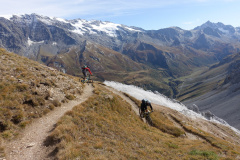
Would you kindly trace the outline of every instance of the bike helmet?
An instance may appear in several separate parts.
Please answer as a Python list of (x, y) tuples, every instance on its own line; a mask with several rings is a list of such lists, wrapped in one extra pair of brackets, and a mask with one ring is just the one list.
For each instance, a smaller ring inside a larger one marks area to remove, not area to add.
[(150, 101), (146, 99), (142, 99), (142, 103), (150, 104)]

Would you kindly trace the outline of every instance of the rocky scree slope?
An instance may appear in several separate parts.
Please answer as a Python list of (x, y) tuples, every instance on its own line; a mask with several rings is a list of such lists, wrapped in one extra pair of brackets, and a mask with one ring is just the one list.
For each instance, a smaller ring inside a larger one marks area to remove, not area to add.
[(240, 53), (228, 56), (221, 61), (217, 64), (211, 67), (203, 72), (198, 72), (200, 73), (190, 78), (189, 76), (184, 82), (184, 84), (182, 87), (182, 91), (180, 95), (179, 94), (179, 99), (190, 108), (195, 108), (195, 111), (210, 111), (217, 116), (227, 121), (231, 125), (239, 129), (240, 129), (240, 116), (239, 107), (240, 99), (239, 101), (240, 91), (240, 82), (239, 78), (240, 68)]

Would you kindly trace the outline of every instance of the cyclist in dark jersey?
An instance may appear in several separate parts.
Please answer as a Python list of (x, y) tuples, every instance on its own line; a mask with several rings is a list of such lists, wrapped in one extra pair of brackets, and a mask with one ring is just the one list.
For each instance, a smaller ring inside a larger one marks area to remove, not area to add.
[(144, 112), (147, 108), (148, 105), (150, 107), (152, 112), (153, 112), (153, 109), (151, 104), (149, 100), (145, 99), (143, 99), (141, 105), (141, 111), (140, 116), (141, 116), (143, 112), (144, 114)]

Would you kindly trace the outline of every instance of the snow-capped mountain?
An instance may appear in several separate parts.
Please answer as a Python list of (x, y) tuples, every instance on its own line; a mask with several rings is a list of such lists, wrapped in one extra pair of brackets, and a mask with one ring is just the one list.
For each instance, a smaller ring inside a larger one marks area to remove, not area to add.
[[(60, 53), (69, 53), (75, 46), (75, 50), (82, 52), (86, 49), (86, 44), (98, 45), (117, 52), (120, 54), (125, 55), (132, 60), (138, 63), (146, 65), (152, 68), (162, 68), (167, 70), (168, 74), (174, 76), (179, 76), (184, 75), (196, 67), (213, 64), (217, 62), (228, 55), (238, 52), (240, 48), (240, 34), (239, 29), (231, 26), (220, 23), (215, 23), (207, 22), (201, 26), (197, 27), (193, 30), (186, 30), (176, 27), (167, 28), (156, 30), (146, 30), (135, 27), (130, 27), (125, 25), (99, 21), (88, 21), (80, 19), (70, 20), (66, 20), (59, 18), (50, 17), (34, 14), (26, 15), (19, 15), (5, 16), (0, 18), (0, 46), (16, 53), (45, 63), (49, 63), (50, 59)], [(91, 63), (99, 63), (101, 65), (100, 55), (95, 55), (91, 57), (86, 57), (95, 60)], [(73, 70), (64, 67), (64, 65), (61, 65), (67, 73)], [(76, 64), (72, 63), (72, 68), (76, 68)], [(89, 51), (92, 53), (98, 51)], [(100, 69), (105, 67), (97, 67)]]
[(35, 14), (28, 15), (26, 14), (24, 15), (20, 15), (4, 16), (4, 18), (8, 20), (17, 24), (18, 23), (22, 23), (23, 25), (25, 24), (30, 26), (39, 21), (45, 24), (45, 25), (52, 26), (54, 25), (60, 27), (65, 28), (70, 31), (81, 35), (88, 34), (98, 34), (99, 32), (103, 32), (107, 35), (112, 37), (116, 37), (117, 35), (117, 30), (124, 30), (137, 32), (141, 32), (141, 29), (135, 29), (135, 28), (109, 22), (104, 22), (96, 20), (89, 21), (80, 19), (70, 20), (66, 20), (61, 18), (51, 17), (42, 16)]
[[(125, 25), (99, 21), (88, 21), (80, 19), (70, 20), (66, 20), (59, 18), (50, 17), (34, 14), (26, 15), (19, 15), (5, 16), (0, 18), (0, 46), (8, 50), (16, 53), (55, 67), (59, 67), (68, 73), (75, 74), (79, 72), (78, 67), (84, 63), (91, 63), (92, 66), (99, 66), (94, 68), (94, 71), (102, 72), (111, 68), (110, 65), (102, 65), (110, 56), (104, 56), (104, 52), (116, 52), (120, 55), (129, 58), (128, 62), (133, 61), (142, 65), (145, 65), (153, 69), (161, 68), (165, 71), (164, 75), (175, 77), (185, 75), (197, 67), (201, 66), (210, 65), (217, 62), (226, 56), (238, 52), (240, 48), (240, 35), (239, 29), (219, 23), (214, 23), (208, 22), (192, 30), (186, 30), (176, 27), (167, 28), (156, 30), (146, 30), (136, 27), (130, 27)], [(65, 58), (68, 54), (73, 54), (73, 51), (75, 55), (69, 56), (73, 59)], [(120, 66), (127, 71), (133, 70), (126, 67)], [(176, 91), (165, 94), (169, 95), (174, 95)], [(57, 57), (60, 53), (65, 55), (61, 58)], [(79, 61), (74, 60), (73, 56), (78, 57)], [(101, 46), (101, 51), (99, 51), (99, 47), (95, 46)], [(85, 55), (81, 55), (85, 52)], [(118, 58), (113, 61), (117, 61)]]
[[(67, 20), (57, 18), (42, 16), (36, 14), (27, 15), (19, 15), (5, 16), (1, 18), (1, 22), (6, 24), (1, 26), (1, 28), (6, 28), (6, 31), (16, 32), (21, 38), (23, 40), (21, 46), (28, 41), (38, 43), (42, 42), (47, 43), (50, 41), (55, 44), (59, 41), (64, 42), (64, 41), (56, 38), (56, 34), (67, 34), (62, 37), (69, 39), (65, 41), (66, 45), (78, 44), (80, 37), (85, 39), (94, 41), (100, 44), (120, 52), (125, 42), (132, 43), (136, 40), (142, 41), (159, 47), (172, 46), (183, 46), (187, 44), (194, 48), (205, 50), (210, 48), (215, 43), (211, 41), (215, 40), (220, 43), (225, 41), (220, 39), (223, 37), (228, 37), (228, 39), (235, 38), (240, 40), (240, 33), (238, 29), (231, 26), (220, 23), (216, 23), (207, 22), (201, 26), (197, 27), (193, 30), (189, 31), (178, 28), (168, 28), (157, 30), (151, 30), (147, 31), (136, 27), (130, 27), (120, 24), (116, 24), (109, 22), (104, 22), (95, 20), (91, 21), (81, 20), (83, 19)], [(2, 46), (10, 49), (7, 44)], [(198, 43), (208, 43), (204, 45)]]

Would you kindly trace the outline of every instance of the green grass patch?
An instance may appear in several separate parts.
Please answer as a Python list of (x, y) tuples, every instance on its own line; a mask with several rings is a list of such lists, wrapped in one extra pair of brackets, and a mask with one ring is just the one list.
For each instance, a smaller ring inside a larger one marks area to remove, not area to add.
[(190, 155), (201, 156), (209, 160), (218, 160), (219, 158), (217, 154), (215, 152), (211, 151), (197, 150), (193, 149), (195, 150), (190, 151), (189, 153)]

